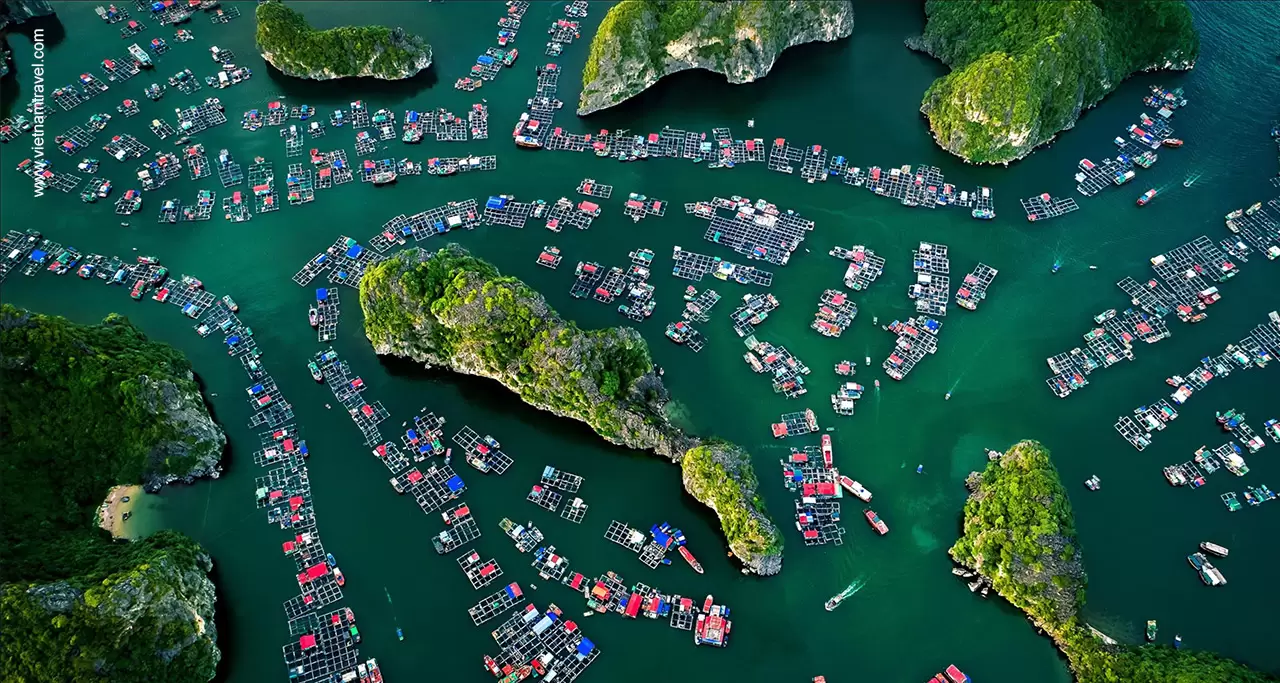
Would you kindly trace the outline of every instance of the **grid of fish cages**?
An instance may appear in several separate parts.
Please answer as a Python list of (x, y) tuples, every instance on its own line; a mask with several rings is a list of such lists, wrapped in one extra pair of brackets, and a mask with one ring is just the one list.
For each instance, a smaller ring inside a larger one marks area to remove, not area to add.
[(481, 531), (468, 505), (462, 504), (441, 513), (447, 528), (432, 538), (433, 545), (437, 553), (443, 555), (448, 554), (481, 536)]
[(457, 564), (468, 580), (473, 589), (478, 590), (487, 586), (495, 580), (503, 575), (503, 571), (495, 559), (482, 560), (480, 556), (474, 549), (462, 554), (457, 560)]
[(719, 258), (688, 251), (676, 245), (673, 255), (674, 263), (673, 276), (699, 283), (708, 274), (722, 280), (731, 280), (740, 284), (757, 284), (768, 287), (772, 284), (773, 274), (750, 266), (742, 266)]
[(560, 514), (560, 517), (569, 521), (575, 524), (581, 524), (589, 507), (581, 498), (574, 498), (565, 505)]

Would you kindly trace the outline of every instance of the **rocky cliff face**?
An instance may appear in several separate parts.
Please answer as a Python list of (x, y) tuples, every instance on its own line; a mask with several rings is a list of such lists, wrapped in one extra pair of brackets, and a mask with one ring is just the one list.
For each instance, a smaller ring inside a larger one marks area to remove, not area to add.
[[(10, 26), (20, 24), (34, 17), (54, 15), (55, 11), (51, 4), (45, 0), (0, 0), (0, 33)], [(0, 79), (8, 74), (10, 56), (9, 51), (2, 38), (0, 38)]]
[(157, 380), (145, 375), (139, 378), (139, 400), (171, 430), (171, 436), (155, 444), (147, 458), (144, 486), (148, 491), (157, 491), (162, 485), (178, 481), (189, 483), (200, 477), (218, 478), (221, 471), (220, 460), (226, 444), (226, 435), (210, 415), (192, 374), (187, 372), (185, 383), (181, 384), (166, 380)]
[[(628, 327), (585, 332), (559, 316), (541, 296), (516, 279), (500, 276), (493, 267), (453, 245), (434, 254), (418, 250), (405, 252), (368, 270), (361, 284), (361, 303), (366, 318), (366, 334), (379, 354), (406, 357), (426, 365), (496, 380), (538, 409), (583, 422), (611, 443), (656, 453), (678, 463), (704, 442), (681, 431), (664, 414), (670, 397), (650, 361), (646, 344), (638, 332)], [(719, 489), (732, 489), (763, 522), (768, 541), (751, 546), (728, 539), (738, 558), (761, 574), (775, 574), (781, 565), (781, 540), (755, 492), (757, 483), (748, 457), (743, 457), (726, 459), (728, 478), (719, 477)], [(715, 487), (686, 487), (690, 493), (725, 516), (714, 502)]]
[[(326, 66), (311, 66), (304, 61), (294, 60), (283, 54), (264, 50), (261, 54), (264, 60), (286, 75), (313, 80), (330, 80), (349, 77), (369, 77), (385, 80), (399, 80), (409, 78), (428, 68), (432, 63), (432, 49), (420, 41), (412, 41), (401, 28), (391, 30), (390, 42), (375, 49), (367, 58), (360, 60), (353, 70), (345, 69), (341, 72)], [(389, 68), (380, 65), (388, 47), (403, 50), (412, 54), (411, 61)]]
[(704, 69), (724, 74), (730, 83), (748, 83), (767, 75), (783, 50), (802, 43), (828, 42), (849, 36), (853, 28), (853, 10), (849, 0), (742, 0), (731, 2), (704, 0), (625, 0), (609, 10), (592, 42), (584, 77), (578, 115), (584, 115), (613, 106), (645, 90), (664, 76), (689, 69)]
[[(213, 677), (220, 658), (214, 621), (215, 588), (208, 576), (213, 560), (193, 543), (168, 531), (166, 541), (156, 541), (156, 545), (174, 544), (144, 554), (143, 562), (113, 573), (83, 589), (84, 577), (28, 586), (8, 585), (4, 587), (6, 627), (27, 635), (30, 653), (45, 657), (63, 655), (59, 661), (23, 661), (13, 673), (23, 680), (71, 680), (74, 674), (96, 674), (106, 680), (208, 681)], [(58, 677), (48, 677), (50, 668), (61, 673)]]
[(1064, 0), (1051, 3), (931, 0), (925, 4), (928, 21), (923, 35), (906, 40), (907, 47), (932, 55), (952, 67), (952, 72), (934, 82), (925, 94), (920, 108), (938, 145), (974, 163), (1006, 163), (1023, 157), (1075, 124), (1082, 112), (1096, 105), (1124, 79), (1139, 71), (1191, 69), (1198, 54), (1198, 38), (1185, 3), (1150, 0), (1098, 4), (1085, 0)]

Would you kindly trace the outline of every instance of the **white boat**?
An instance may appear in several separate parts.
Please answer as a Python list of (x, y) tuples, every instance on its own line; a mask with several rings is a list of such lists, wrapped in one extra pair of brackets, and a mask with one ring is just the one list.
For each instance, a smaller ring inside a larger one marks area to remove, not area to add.
[(1200, 548), (1209, 553), (1221, 557), (1227, 557), (1229, 552), (1227, 548), (1211, 542), (1200, 542)]

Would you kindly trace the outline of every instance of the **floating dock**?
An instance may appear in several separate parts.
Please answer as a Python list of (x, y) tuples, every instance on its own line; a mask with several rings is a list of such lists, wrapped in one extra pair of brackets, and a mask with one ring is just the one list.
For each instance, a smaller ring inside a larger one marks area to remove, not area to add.
[(792, 355), (786, 348), (757, 340), (754, 336), (749, 336), (743, 341), (750, 352), (746, 360), (755, 370), (757, 363), (752, 363), (751, 358), (758, 357), (759, 372), (771, 375), (774, 393), (783, 393), (788, 399), (797, 398), (808, 392), (804, 384), (804, 376), (810, 373), (808, 366)]
[(1039, 195), (1020, 201), (1029, 221), (1045, 220), (1062, 216), (1079, 209), (1078, 205), (1073, 198), (1053, 198), (1048, 192)]
[(456, 561), (473, 588), (477, 590), (488, 585), (498, 578), (503, 575), (501, 567), (494, 559), (482, 560), (476, 551), (472, 550), (464, 553)]
[(562, 495), (540, 484), (535, 484), (525, 499), (553, 513), (557, 512), (562, 499)]
[(514, 196), (508, 195), (489, 196), (483, 211), (482, 219), (485, 224), (494, 225), (504, 225), (516, 228), (523, 228), (528, 218), (533, 214), (535, 205), (531, 203), (516, 202)]
[(736, 309), (730, 316), (735, 331), (739, 337), (747, 337), (754, 334), (756, 326), (760, 325), (767, 319), (769, 314), (780, 305), (777, 299), (771, 294), (748, 294), (743, 296), (743, 304)]
[(998, 270), (979, 262), (972, 272), (966, 275), (956, 293), (956, 301), (957, 305), (972, 311), (977, 309), (978, 305), (985, 299), (988, 289), (998, 273)]
[(545, 679), (573, 683), (598, 656), (599, 650), (594, 643), (585, 637), (575, 622), (565, 619), (560, 609), (553, 604), (541, 616), (534, 605), (530, 604), (523, 610), (518, 610), (491, 634), (502, 650), (497, 656), (484, 656), (485, 668), (497, 678), (514, 680), (535, 670)]
[(937, 339), (942, 323), (926, 316), (916, 316), (904, 322), (894, 321), (885, 328), (897, 336), (894, 350), (882, 365), (888, 376), (899, 381), (905, 378), (923, 358), (936, 352), (937, 348)]
[(598, 183), (593, 179), (588, 178), (583, 180), (578, 186), (576, 190), (579, 194), (602, 199), (609, 199), (613, 191), (613, 186), (605, 184)]
[(665, 215), (667, 202), (649, 198), (641, 194), (631, 193), (624, 204), (623, 213), (632, 218), (634, 222), (638, 222), (643, 218), (650, 215), (661, 217)]
[(577, 493), (582, 485), (583, 479), (581, 476), (557, 469), (549, 465), (543, 469), (540, 481), (544, 486), (552, 487), (569, 494)]
[(468, 506), (463, 503), (453, 508), (440, 513), (448, 528), (432, 537), (432, 544), (438, 554), (448, 554), (481, 536), (481, 531)]
[(531, 566), (536, 570), (542, 579), (550, 581), (561, 582), (569, 566), (569, 559), (557, 554), (555, 545), (540, 547), (534, 551), (534, 558)]
[(544, 538), (542, 532), (530, 522), (526, 526), (518, 525), (508, 518), (503, 518), (499, 524), (504, 533), (515, 543), (516, 549), (523, 553), (531, 551), (543, 542)]
[(857, 315), (857, 306), (849, 297), (847, 293), (838, 290), (828, 289), (822, 294), (814, 320), (810, 327), (824, 336), (833, 337), (839, 337), (848, 327)]
[(569, 521), (575, 524), (580, 524), (584, 518), (589, 506), (579, 498), (574, 498), (565, 505), (561, 512), (560, 517)]
[(931, 316), (946, 316), (950, 295), (948, 246), (926, 242), (920, 242), (918, 247), (913, 253), (913, 271), (916, 275), (916, 282), (908, 288), (908, 296), (915, 300), (916, 312)]
[(845, 249), (839, 246), (833, 247), (829, 255), (851, 262), (844, 275), (845, 285), (855, 291), (865, 291), (882, 274), (886, 261), (872, 250), (860, 245), (855, 245), (849, 249)]
[(474, 625), (479, 626), (501, 615), (504, 611), (517, 604), (524, 601), (523, 593), (518, 584), (513, 582), (499, 591), (482, 599), (474, 606), (468, 609), (468, 613)]
[(673, 275), (680, 278), (696, 282), (700, 282), (704, 276), (710, 274), (718, 279), (737, 282), (741, 284), (757, 284), (768, 287), (772, 284), (773, 274), (753, 267), (741, 266), (717, 257), (713, 257), (684, 250), (676, 245), (673, 255), (674, 262)]
[(748, 198), (736, 197), (730, 200), (717, 197), (710, 201), (686, 205), (686, 213), (711, 221), (703, 237), (708, 241), (725, 246), (752, 259), (763, 260), (776, 265), (786, 265), (791, 255), (803, 242), (808, 232), (813, 230), (814, 222), (790, 210), (783, 210), (763, 199), (753, 202)]
[(775, 439), (792, 436), (800, 436), (818, 432), (819, 428), (816, 417), (812, 410), (808, 409), (802, 411), (782, 414), (781, 421), (772, 425), (772, 432)]
[(332, 288), (316, 288), (316, 303), (315, 307), (317, 312), (316, 320), (317, 338), (319, 343), (326, 343), (334, 341), (337, 335), (337, 329), (340, 317), (340, 299), (339, 292)]
[(498, 442), (489, 436), (482, 437), (471, 428), (464, 425), (460, 431), (453, 436), (453, 440), (463, 451), (468, 464), (485, 474), (492, 472), (498, 475), (503, 475), (513, 463), (512, 459), (500, 450)]
[(686, 302), (682, 317), (686, 320), (692, 322), (710, 322), (710, 312), (722, 297), (715, 290), (708, 288), (699, 293), (690, 285), (686, 291), (685, 298)]

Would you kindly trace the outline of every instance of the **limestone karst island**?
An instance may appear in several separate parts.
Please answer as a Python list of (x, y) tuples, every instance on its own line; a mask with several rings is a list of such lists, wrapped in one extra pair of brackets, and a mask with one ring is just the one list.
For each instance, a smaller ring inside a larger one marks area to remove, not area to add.
[(1271, 616), (1280, 608), (1275, 582), (1280, 394), (1280, 15), (1271, 2), (1184, 0), (490, 0), (456, 1), (147, 0), (88, 3), (0, 0), (0, 495), (0, 683), (394, 683), (402, 681), (856, 683), (1250, 683), (1280, 680)]

